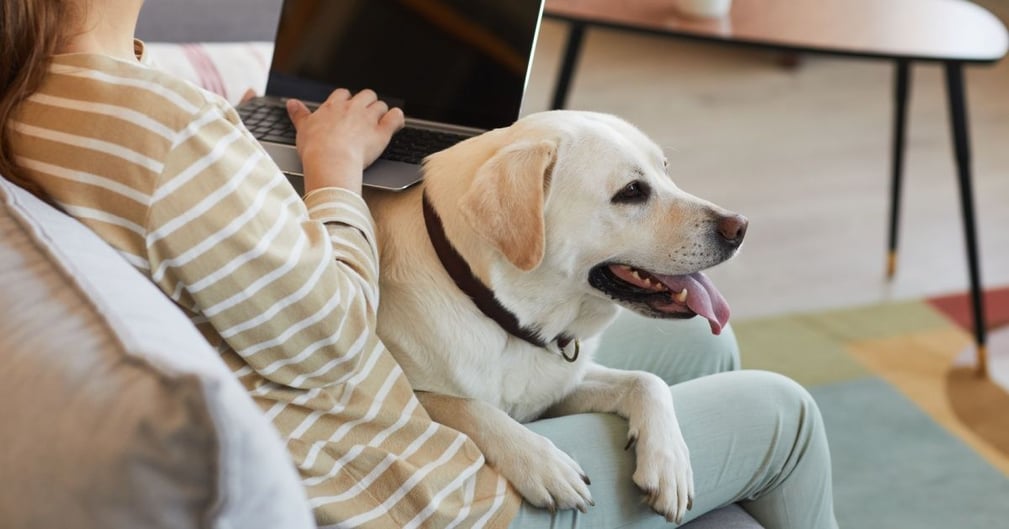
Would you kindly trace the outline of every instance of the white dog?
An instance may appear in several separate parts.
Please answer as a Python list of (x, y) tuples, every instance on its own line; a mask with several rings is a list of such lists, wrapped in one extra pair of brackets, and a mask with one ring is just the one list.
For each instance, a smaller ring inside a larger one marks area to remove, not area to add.
[(636, 444), (637, 467), (632, 480), (646, 493), (650, 506), (671, 521), (679, 522), (693, 501), (693, 476), (667, 384), (653, 374), (605, 368), (592, 362), (593, 340), (623, 306), (650, 317), (667, 318), (705, 317), (716, 334), (728, 320), (728, 306), (701, 271), (732, 257), (742, 242), (747, 220), (679, 190), (667, 174), (663, 151), (635, 127), (611, 115), (557, 110), (528, 116), (510, 127), (487, 132), (426, 159), (424, 184), (401, 194), (370, 191), (366, 197), (378, 222), (382, 274), (378, 332), (402, 367), (433, 419), (469, 435), (487, 458), (531, 504), (552, 509), (578, 508), (583, 511), (593, 504), (584, 472), (572, 458), (520, 423), (544, 416), (589, 412), (615, 412), (629, 421), (628, 446)]

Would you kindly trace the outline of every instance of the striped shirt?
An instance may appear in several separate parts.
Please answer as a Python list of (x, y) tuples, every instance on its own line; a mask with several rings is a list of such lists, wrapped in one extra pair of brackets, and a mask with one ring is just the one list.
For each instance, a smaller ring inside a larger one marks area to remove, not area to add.
[(378, 300), (378, 260), (373, 220), (360, 195), (330, 187), (299, 197), (225, 100), (143, 64), (142, 44), (138, 43), (139, 63), (90, 54), (56, 55), (41, 89), (26, 100), (12, 123), (16, 161), (55, 203), (96, 232), (186, 311), (279, 431), (301, 475), (318, 523), (346, 527), (506, 527), (517, 509), (519, 497), (466, 436), (432, 421), (418, 402), (402, 371), (374, 333)]

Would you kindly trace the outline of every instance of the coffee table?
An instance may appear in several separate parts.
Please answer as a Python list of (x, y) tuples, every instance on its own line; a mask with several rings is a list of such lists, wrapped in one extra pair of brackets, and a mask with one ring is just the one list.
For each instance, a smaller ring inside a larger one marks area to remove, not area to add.
[(892, 277), (896, 269), (899, 209), (902, 183), (907, 103), (910, 84), (909, 68), (913, 62), (940, 62), (944, 68), (968, 265), (978, 374), (987, 375), (987, 329), (983, 303), (971, 168), (970, 146), (963, 69), (966, 64), (993, 64), (1006, 55), (1008, 39), (1005, 26), (987, 10), (963, 0), (735, 0), (728, 16), (718, 20), (689, 18), (676, 12), (674, 0), (546, 0), (545, 16), (569, 22), (570, 28), (552, 101), (553, 108), (564, 108), (587, 28), (592, 26), (724, 44), (892, 61), (895, 68), (887, 276)]

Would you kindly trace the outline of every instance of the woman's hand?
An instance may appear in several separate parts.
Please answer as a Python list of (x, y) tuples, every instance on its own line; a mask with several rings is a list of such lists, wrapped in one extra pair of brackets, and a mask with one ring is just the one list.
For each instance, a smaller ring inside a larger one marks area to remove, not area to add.
[(374, 162), (386, 147), (393, 134), (403, 126), (405, 117), (399, 108), (390, 108), (371, 90), (363, 90), (352, 96), (347, 89), (337, 89), (315, 112), (311, 112), (301, 101), (291, 99), (287, 103), (287, 110), (297, 132), (296, 145), (304, 167), (305, 193), (324, 187), (339, 187), (361, 193), (363, 169)]

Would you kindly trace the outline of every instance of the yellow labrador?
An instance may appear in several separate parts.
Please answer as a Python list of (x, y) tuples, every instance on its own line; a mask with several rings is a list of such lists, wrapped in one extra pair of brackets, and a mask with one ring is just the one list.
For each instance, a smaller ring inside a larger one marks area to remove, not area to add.
[(520, 423), (541, 417), (586, 412), (614, 412), (629, 420), (628, 445), (635, 444), (638, 465), (632, 479), (646, 494), (651, 507), (671, 521), (679, 521), (693, 500), (693, 476), (667, 384), (653, 374), (605, 368), (592, 361), (595, 338), (622, 306), (653, 318), (705, 317), (717, 334), (728, 319), (728, 305), (701, 271), (733, 256), (742, 242), (747, 220), (678, 189), (667, 174), (663, 151), (636, 128), (614, 116), (589, 112), (557, 111), (530, 115), (508, 128), (491, 131), (427, 158), (424, 184), (404, 193), (369, 192), (366, 197), (378, 222), (382, 274), (378, 332), (407, 375), (433, 419), (468, 434), (492, 463), (530, 504), (551, 509), (586, 508), (593, 504), (584, 472), (572, 458)]

